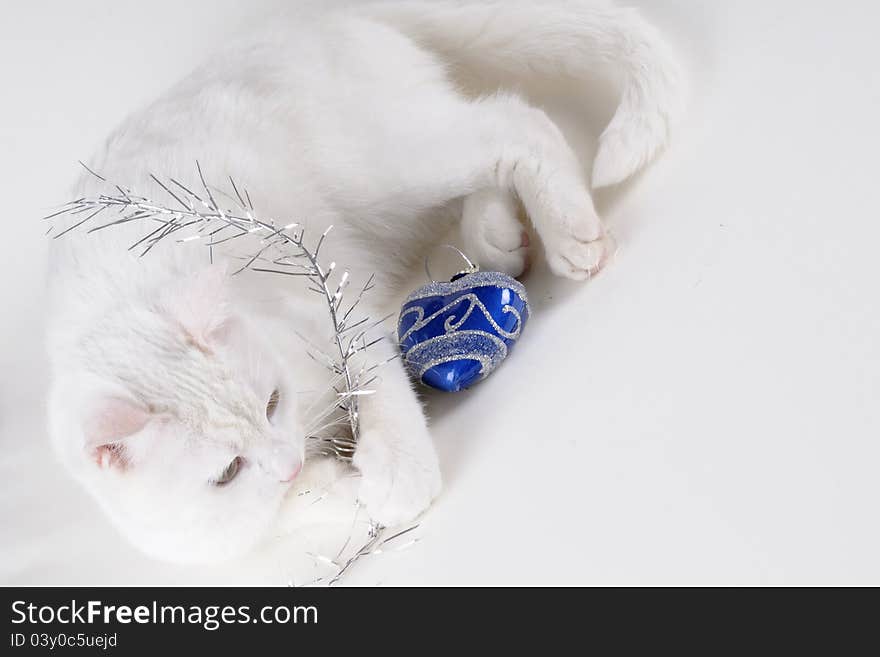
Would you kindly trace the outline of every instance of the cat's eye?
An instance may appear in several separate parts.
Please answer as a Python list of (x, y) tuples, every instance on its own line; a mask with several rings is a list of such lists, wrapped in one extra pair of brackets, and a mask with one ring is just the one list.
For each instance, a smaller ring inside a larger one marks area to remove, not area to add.
[(280, 401), (280, 393), (278, 389), (274, 389), (268, 400), (266, 408), (266, 416), (271, 422), (276, 411)]
[(227, 484), (235, 478), (239, 472), (242, 464), (242, 457), (237, 456), (228, 464), (219, 477), (213, 480), (214, 485), (221, 486)]

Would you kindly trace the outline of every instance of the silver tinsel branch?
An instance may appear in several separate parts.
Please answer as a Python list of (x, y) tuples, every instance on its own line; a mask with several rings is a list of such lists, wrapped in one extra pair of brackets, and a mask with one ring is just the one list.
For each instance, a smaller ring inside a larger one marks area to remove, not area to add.
[[(311, 249), (305, 244), (305, 228), (296, 222), (283, 224), (257, 218), (250, 195), (230, 177), (227, 191), (208, 185), (200, 164), (195, 162), (201, 187), (197, 193), (174, 178), (163, 180), (154, 175), (149, 176), (165, 193), (168, 202), (162, 202), (134, 193), (131, 189), (112, 183), (82, 163), (87, 172), (115, 191), (71, 201), (44, 219), (73, 216), (74, 222), (56, 233), (54, 224), (47, 232), (57, 239), (80, 227), (90, 233), (134, 222), (148, 223), (150, 230), (127, 248), (145, 257), (157, 244), (170, 238), (179, 243), (200, 242), (206, 246), (208, 260), (213, 264), (215, 247), (234, 240), (250, 237), (259, 239), (259, 248), (251, 255), (240, 258), (244, 262), (232, 275), (249, 270), (303, 278), (309, 290), (322, 298), (327, 307), (332, 331), (332, 347), (329, 353), (303, 337), (309, 356), (328, 367), (335, 380), (336, 408), (347, 416), (351, 436), (308, 436), (314, 452), (348, 461), (353, 457), (360, 431), (358, 398), (374, 393), (369, 387), (376, 379), (376, 370), (397, 356), (369, 366), (361, 355), (382, 338), (369, 339), (370, 332), (389, 317), (374, 321), (356, 312), (361, 300), (374, 286), (374, 277), (370, 277), (350, 303), (343, 298), (351, 280), (349, 271), (343, 271), (337, 282), (330, 282), (337, 265), (334, 261), (324, 266), (319, 259), (322, 246), (333, 226), (326, 228)], [(417, 528), (417, 524), (389, 536), (385, 527), (370, 519), (366, 543), (350, 551), (355, 529), (335, 556), (311, 555), (316, 561), (330, 565), (335, 572), (330, 576), (317, 578), (309, 584), (335, 585), (361, 558), (387, 551), (389, 545)], [(403, 549), (419, 540), (413, 539), (390, 550)], [(358, 501), (354, 518), (356, 523), (361, 506)]]
[[(136, 194), (132, 190), (113, 183), (81, 163), (90, 174), (113, 188), (114, 192), (79, 198), (66, 204), (45, 219), (66, 216), (76, 217), (74, 223), (52, 236), (56, 239), (81, 226), (90, 233), (134, 222), (147, 223), (153, 229), (128, 247), (144, 256), (161, 242), (173, 238), (179, 243), (199, 241), (206, 245), (208, 259), (213, 263), (215, 247), (240, 238), (255, 237), (260, 240), (259, 250), (243, 259), (244, 263), (234, 274), (249, 270), (304, 278), (310, 291), (320, 296), (327, 305), (332, 331), (332, 355), (307, 341), (309, 355), (328, 367), (340, 384), (334, 387), (339, 409), (347, 414), (352, 436), (318, 438), (318, 452), (348, 460), (352, 459), (359, 434), (358, 398), (373, 392), (369, 387), (376, 379), (375, 370), (388, 361), (370, 365), (357, 365), (358, 357), (382, 338), (368, 339), (369, 332), (388, 318), (371, 322), (369, 317), (357, 315), (356, 311), (364, 295), (373, 289), (372, 275), (350, 304), (345, 305), (344, 296), (350, 282), (350, 271), (344, 271), (335, 284), (330, 282), (337, 263), (322, 265), (318, 256), (332, 225), (322, 233), (312, 249), (305, 245), (305, 228), (296, 222), (279, 225), (274, 220), (262, 220), (256, 217), (250, 195), (230, 177), (228, 192), (208, 185), (200, 165), (195, 162), (201, 187), (197, 193), (174, 178), (163, 180), (151, 174), (151, 179), (167, 194), (168, 202), (164, 203)], [(99, 223), (97, 218), (109, 216), (109, 220)], [(217, 201), (219, 195), (230, 207)]]

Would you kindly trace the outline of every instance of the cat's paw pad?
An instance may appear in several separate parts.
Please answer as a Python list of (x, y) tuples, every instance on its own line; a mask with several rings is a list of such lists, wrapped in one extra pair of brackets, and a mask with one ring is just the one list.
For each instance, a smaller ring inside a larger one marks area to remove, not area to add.
[(594, 213), (568, 219), (543, 236), (548, 265), (556, 275), (576, 280), (586, 280), (600, 271), (607, 263), (614, 250), (614, 243), (603, 228), (598, 218)]
[(464, 242), (464, 249), (468, 256), (477, 262), (484, 271), (498, 271), (515, 277), (521, 275), (528, 266), (529, 237), (518, 217), (519, 207), (516, 200), (510, 192), (499, 190), (486, 190), (471, 195), (465, 202), (462, 220), (462, 231)]
[(495, 224), (487, 221), (480, 231), (473, 235), (465, 246), (466, 252), (478, 262), (482, 270), (500, 272), (516, 277), (524, 273), (528, 265), (529, 243), (529, 237), (519, 222), (500, 224)]
[(385, 526), (392, 527), (411, 521), (428, 508), (433, 500), (439, 493), (442, 485), (439, 465), (434, 454), (415, 454), (403, 452), (380, 440), (370, 440), (370, 435), (365, 435), (354, 457), (353, 464), (361, 473), (362, 479), (357, 499), (365, 506), (370, 518)]

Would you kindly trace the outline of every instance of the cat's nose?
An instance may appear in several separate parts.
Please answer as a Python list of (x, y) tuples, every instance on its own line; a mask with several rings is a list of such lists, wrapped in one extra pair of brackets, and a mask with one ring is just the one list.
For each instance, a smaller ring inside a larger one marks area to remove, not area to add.
[(264, 454), (262, 465), (265, 472), (282, 483), (287, 483), (293, 480), (300, 473), (303, 462), (303, 453), (292, 444), (281, 440), (274, 440)]
[(288, 483), (292, 481), (297, 477), (300, 472), (302, 468), (302, 463), (298, 461), (288, 472), (287, 476), (282, 475), (283, 478), (281, 479), (282, 483)]

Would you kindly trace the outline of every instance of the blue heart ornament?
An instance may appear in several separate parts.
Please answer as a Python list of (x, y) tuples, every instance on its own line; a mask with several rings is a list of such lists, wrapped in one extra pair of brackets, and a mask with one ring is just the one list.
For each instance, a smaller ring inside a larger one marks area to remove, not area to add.
[(398, 339), (405, 363), (412, 375), (426, 385), (444, 391), (453, 392), (468, 388), (491, 373), (505, 359), (520, 336), (530, 314), (525, 288), (520, 282), (502, 272), (478, 272), (459, 274), (448, 282), (432, 282), (410, 294), (403, 305), (398, 323)]

